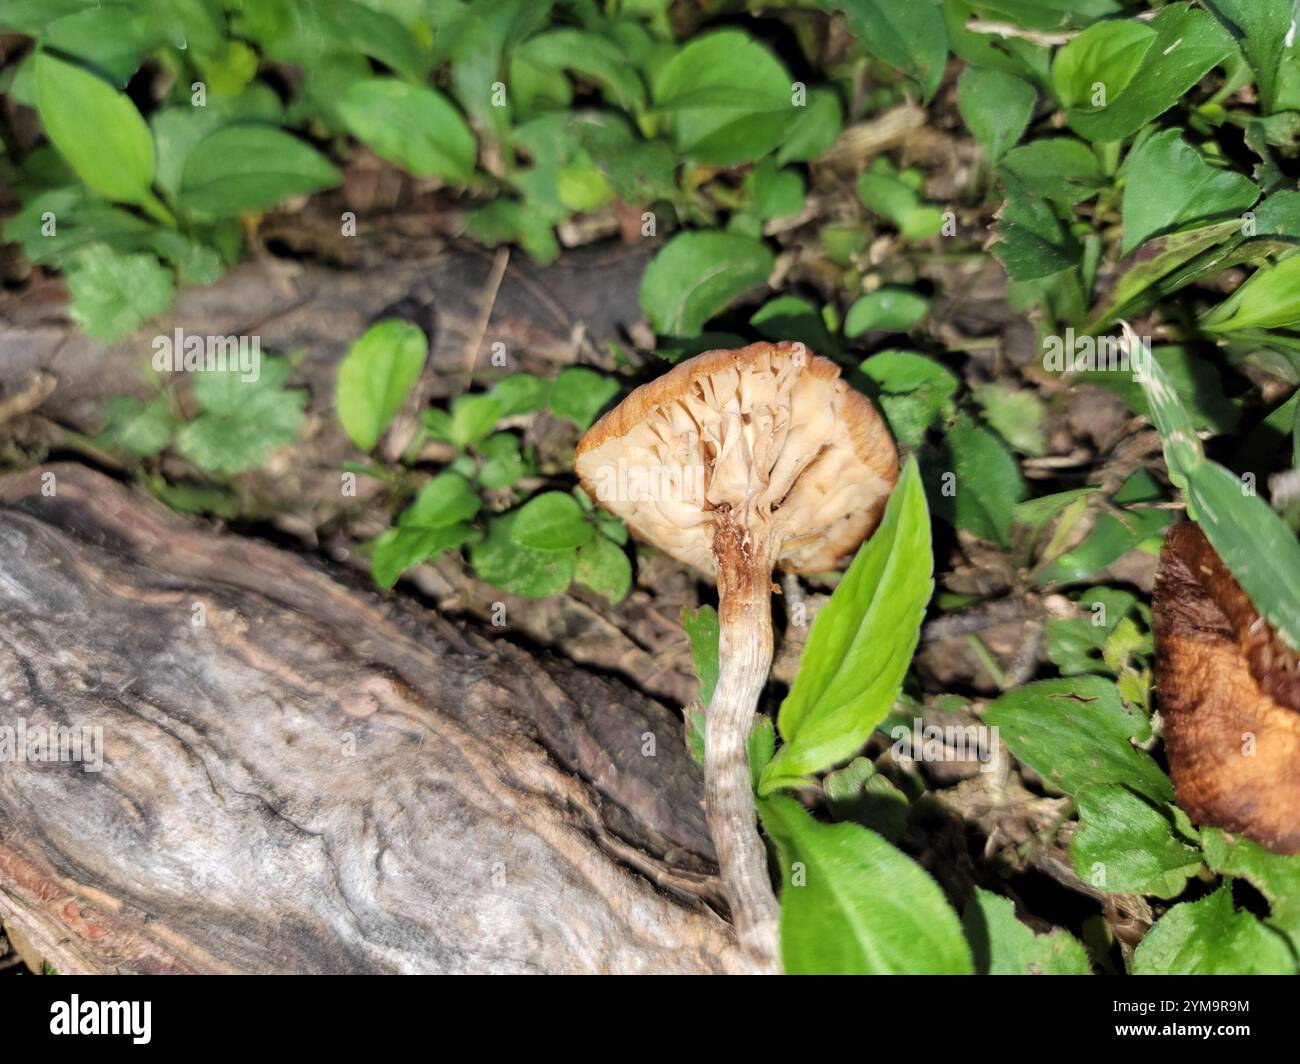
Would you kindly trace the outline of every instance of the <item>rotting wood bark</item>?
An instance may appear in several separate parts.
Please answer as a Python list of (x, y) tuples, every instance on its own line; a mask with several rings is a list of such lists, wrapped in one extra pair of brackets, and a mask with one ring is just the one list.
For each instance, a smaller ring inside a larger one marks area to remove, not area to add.
[(61, 465), (0, 478), (0, 725), (102, 727), (104, 764), (99, 773), (68, 763), (0, 763), (0, 912), (60, 971), (310, 972), (377, 971), (481, 972), (738, 971), (746, 967), (727, 926), (698, 899), (717, 896), (697, 769), (685, 755), (675, 715), (627, 686), (362, 589), (298, 556), (231, 534), (216, 535), (166, 513), (156, 503), (77, 465)]

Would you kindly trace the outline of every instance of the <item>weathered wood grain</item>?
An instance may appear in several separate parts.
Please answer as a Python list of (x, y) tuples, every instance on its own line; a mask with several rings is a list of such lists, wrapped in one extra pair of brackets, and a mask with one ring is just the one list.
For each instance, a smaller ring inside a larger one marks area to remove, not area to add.
[(624, 685), (418, 609), (350, 585), (351, 578), (269, 545), (185, 523), (115, 482), (73, 464), (0, 478), (0, 725), (101, 727), (103, 771), (87, 772), (82, 764), (0, 762), (0, 913), (61, 971), (328, 972), (718, 972), (744, 969), (728, 927), (701, 900), (717, 898), (698, 771), (684, 754), (677, 717)]

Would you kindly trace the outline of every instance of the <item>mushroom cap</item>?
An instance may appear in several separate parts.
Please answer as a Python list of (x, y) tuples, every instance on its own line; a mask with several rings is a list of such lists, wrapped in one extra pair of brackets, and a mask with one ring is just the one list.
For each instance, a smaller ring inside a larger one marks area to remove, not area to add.
[(714, 528), (719, 511), (774, 552), (777, 567), (808, 574), (835, 569), (876, 526), (898, 477), (897, 451), (881, 416), (869, 400), (840, 379), (839, 367), (797, 343), (763, 343), (732, 350), (711, 350), (679, 364), (663, 376), (636, 389), (588, 430), (575, 451), (575, 468), (585, 490), (606, 509), (623, 519), (635, 535), (707, 574), (715, 575)]
[(1300, 655), (1286, 645), (1262, 618), (1198, 526), (1185, 522), (1169, 532), (1163, 549), (1153, 599), (1157, 688), (1171, 773), (1179, 804), (1196, 823), (1238, 832), (1279, 853), (1300, 853), (1300, 710)]

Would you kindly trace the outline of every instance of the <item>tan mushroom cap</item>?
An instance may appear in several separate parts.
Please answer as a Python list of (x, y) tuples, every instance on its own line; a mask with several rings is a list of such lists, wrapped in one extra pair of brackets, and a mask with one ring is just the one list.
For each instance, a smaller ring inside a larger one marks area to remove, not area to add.
[(839, 367), (797, 343), (783, 342), (704, 352), (633, 392), (589, 429), (577, 447), (574, 466), (585, 490), (606, 509), (623, 519), (636, 536), (706, 573), (714, 575), (713, 535), (717, 511), (725, 511), (749, 533), (772, 545), (779, 568), (804, 573), (828, 571), (838, 566), (877, 525), (898, 476), (897, 451), (882, 418), (870, 401), (839, 378)]

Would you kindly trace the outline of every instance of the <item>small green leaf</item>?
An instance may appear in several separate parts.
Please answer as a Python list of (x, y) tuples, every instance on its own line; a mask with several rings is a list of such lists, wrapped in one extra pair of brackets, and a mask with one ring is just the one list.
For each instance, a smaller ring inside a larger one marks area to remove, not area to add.
[(1122, 215), (1124, 230), (1122, 253), (1126, 254), (1151, 237), (1192, 222), (1239, 215), (1253, 204), (1259, 196), (1259, 189), (1247, 176), (1213, 166), (1183, 140), (1179, 130), (1170, 129), (1149, 137), (1132, 154), (1126, 163)]
[(464, 449), (483, 439), (491, 433), (501, 416), (500, 403), (489, 394), (459, 395), (452, 400), (450, 418), (447, 428), (448, 439), (459, 448)]
[(1039, 196), (1067, 206), (1092, 197), (1109, 183), (1094, 152), (1081, 141), (1068, 137), (1043, 137), (1011, 150), (1002, 160), (1001, 167), (1011, 173)]
[(592, 539), (594, 531), (577, 502), (569, 495), (562, 492), (546, 492), (533, 497), (517, 512), (511, 533), (517, 543), (536, 550), (563, 551), (582, 546)]
[(618, 392), (620, 387), (618, 379), (584, 367), (571, 367), (561, 371), (551, 386), (548, 403), (552, 413), (560, 417), (568, 418), (584, 430), (590, 426), (600, 412)]
[(173, 276), (151, 253), (120, 254), (104, 243), (93, 243), (77, 252), (64, 278), (70, 294), (69, 312), (73, 320), (89, 335), (105, 341), (117, 340), (131, 332), (143, 322), (162, 314), (172, 304)]
[(501, 418), (506, 418), (539, 410), (545, 405), (548, 391), (548, 382), (533, 374), (523, 372), (508, 375), (496, 382), (489, 391), (488, 395), (498, 403)]
[(467, 522), (478, 513), (481, 503), (466, 479), (453, 472), (442, 472), (428, 481), (400, 517), (397, 525), (380, 536), (375, 542), (372, 560), (372, 574), (379, 587), (391, 588), (403, 572), (437, 553), (469, 542), (477, 533)]
[(778, 727), (785, 743), (765, 772), (760, 792), (766, 794), (845, 759), (857, 751), (893, 706), (919, 637), (920, 622), (933, 589), (929, 515), (914, 459), (908, 461), (876, 533), (863, 545), (826, 606), (820, 610), (810, 630), (799, 673), (778, 714)]
[(1201, 327), (1211, 332), (1231, 332), (1246, 329), (1268, 329), (1289, 328), (1300, 324), (1300, 256), (1293, 256), (1274, 265), (1260, 268), (1223, 303), (1202, 319)]
[(1016, 918), (1014, 905), (1010, 900), (977, 887), (965, 911), (963, 925), (973, 953), (976, 973), (983, 975), (1085, 975), (1091, 973), (1091, 962), (1083, 946), (1066, 931), (1058, 929), (1046, 934), (1038, 934)]
[(151, 189), (155, 170), (154, 146), (149, 129), (130, 99), (97, 76), (73, 64), (40, 51), (34, 58), (37, 108), (49, 139), (90, 189), (111, 200), (139, 204), (154, 200)]
[(775, 156), (777, 167), (793, 162), (813, 161), (827, 152), (839, 136), (842, 124), (841, 111), (838, 96), (834, 91), (823, 88), (815, 88), (809, 91), (805, 105), (795, 109), (795, 118)]
[(631, 587), (632, 577), (631, 564), (625, 551), (604, 536), (595, 536), (578, 548), (575, 575), (576, 581), (606, 596), (611, 603), (617, 604), (626, 596)]
[(246, 212), (266, 210), (291, 197), (313, 193), (340, 184), (342, 174), (318, 152), (303, 141), (279, 129), (260, 125), (233, 125), (218, 130), (201, 139), (186, 155), (178, 201), (183, 209), (217, 217), (232, 217)]
[(851, 821), (876, 832), (894, 844), (904, 835), (910, 810), (907, 796), (884, 775), (876, 772), (872, 762), (864, 757), (857, 757), (843, 769), (828, 773), (823, 780), (823, 790), (832, 816), (838, 821)]
[(563, 593), (573, 580), (576, 567), (576, 550), (535, 550), (519, 543), (512, 534), (512, 527), (518, 515), (517, 511), (489, 521), (487, 538), (470, 547), (470, 560), (476, 574), (484, 581), (510, 594), (532, 598), (541, 598)]
[(1276, 854), (1245, 838), (1234, 836), (1213, 828), (1204, 828), (1200, 834), (1206, 863), (1214, 871), (1248, 880), (1269, 902), (1270, 911), (1265, 923), (1288, 936), (1294, 948), (1300, 956), (1300, 856)]
[(417, 326), (397, 319), (386, 319), (371, 326), (353, 345), (339, 366), (336, 380), (335, 399), (338, 418), (348, 436), (359, 449), (368, 452), (374, 448), (390, 422), (406, 401), (423, 368), (428, 350), (427, 338)]
[(998, 70), (968, 66), (958, 79), (957, 106), (962, 118), (983, 149), (990, 166), (996, 166), (1006, 151), (1017, 143), (1028, 126), (1037, 98), (1037, 92), (1031, 84), (1015, 76)]
[(712, 606), (703, 606), (693, 611), (686, 607), (682, 609), (681, 622), (690, 643), (692, 657), (699, 684), (698, 702), (705, 707), (711, 701), (719, 673), (719, 643), (720, 633), (717, 613)]
[(291, 365), (284, 359), (263, 358), (257, 380), (242, 380), (239, 369), (223, 372), (206, 372), (195, 375), (194, 396), (204, 413), (182, 429), (177, 440), (178, 451), (197, 466), (211, 472), (234, 475), (261, 465), (278, 450), (296, 440), (303, 421), (308, 394), (302, 390), (286, 390), (284, 386), (291, 371)]
[(1124, 704), (1114, 684), (1098, 676), (1038, 681), (1004, 693), (985, 710), (983, 722), (998, 729), (1000, 738), (1018, 759), (1031, 767), (1050, 785), (1073, 796), (1090, 784), (1122, 784), (1158, 803), (1174, 799), (1170, 780), (1148, 754), (1135, 748), (1133, 740), (1142, 741), (1150, 737), (1150, 724), (1142, 713)]
[(949, 492), (941, 485), (930, 484), (929, 498), (934, 509), (959, 527), (978, 537), (1005, 545), (1010, 543), (1010, 526), (1013, 508), (1027, 494), (1024, 481), (1012, 453), (1001, 440), (963, 413), (954, 422), (947, 436), (946, 471), (954, 474)]
[(1234, 908), (1230, 883), (1225, 882), (1217, 891), (1199, 900), (1175, 905), (1159, 919), (1139, 944), (1132, 958), (1131, 971), (1135, 975), (1294, 974), (1297, 966), (1285, 939), (1281, 934), (1263, 926), (1252, 913)]
[(1144, 800), (1120, 785), (1107, 784), (1082, 787), (1075, 796), (1081, 825), (1070, 840), (1070, 852), (1076, 874), (1092, 887), (1111, 893), (1129, 893), (1172, 899), (1182, 893), (1190, 876), (1195, 875), (1201, 864), (1198, 852), (1175, 837), (1169, 820)]
[(166, 395), (157, 395), (146, 404), (130, 396), (114, 397), (106, 403), (107, 428), (100, 438), (106, 445), (139, 457), (147, 457), (160, 453), (170, 442), (176, 424)]
[(887, 63), (916, 80), (921, 86), (924, 102), (933, 96), (942, 78), (948, 51), (947, 31), (940, 5), (929, 0), (906, 4), (888, 0), (817, 0), (824, 10), (844, 12), (851, 31), (864, 48)]
[(381, 157), (400, 166), (416, 177), (436, 177), (463, 183), (473, 179), (478, 143), (464, 118), (451, 102), (433, 89), (390, 78), (377, 77), (355, 81), (337, 106), (350, 132)]
[(1130, 19), (1117, 19), (1097, 23), (1088, 27), (1058, 50), (1052, 64), (1051, 79), (1061, 106), (1095, 109), (1094, 99), (1102, 92), (1106, 100), (1115, 100), (1129, 84), (1156, 38), (1156, 32), (1148, 23)]
[(641, 305), (656, 332), (666, 336), (687, 337), (698, 335), (707, 321), (724, 309), (737, 297), (766, 283), (774, 267), (774, 255), (762, 242), (749, 237), (717, 232), (688, 232), (678, 234), (663, 247), (645, 269), (640, 290)]
[(930, 309), (929, 300), (909, 289), (893, 286), (886, 286), (860, 297), (850, 308), (845, 317), (844, 332), (847, 337), (855, 338), (870, 330), (881, 330), (891, 332), (908, 332), (922, 321)]
[(974, 388), (974, 396), (990, 426), (1015, 449), (1028, 455), (1043, 455), (1047, 449), (1044, 427), (1046, 416), (1046, 405), (1037, 392), (1026, 389), (1014, 389), (1003, 383), (991, 383)]
[(935, 882), (915, 863), (876, 834), (851, 822), (828, 825), (816, 821), (796, 800), (776, 795), (757, 803), (764, 829), (777, 845), (781, 875), (781, 952), (787, 974), (970, 974), (973, 965), (958, 919)]

